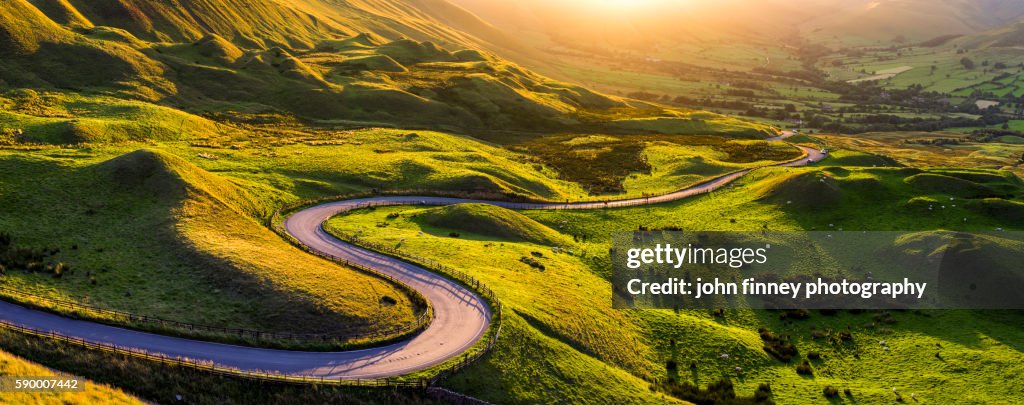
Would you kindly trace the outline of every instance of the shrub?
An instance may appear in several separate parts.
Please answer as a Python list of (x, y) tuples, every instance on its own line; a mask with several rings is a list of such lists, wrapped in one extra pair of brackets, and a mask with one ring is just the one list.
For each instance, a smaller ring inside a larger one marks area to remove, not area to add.
[(788, 341), (788, 337), (779, 337), (772, 332), (765, 328), (761, 328), (759, 331), (760, 336), (764, 343), (764, 350), (771, 355), (781, 361), (785, 362), (789, 362), (791, 359), (799, 354), (797, 348), (793, 344)]
[(540, 271), (546, 270), (545, 266), (537, 260), (531, 257), (524, 256), (519, 259), (519, 261), (530, 266), (531, 267)]
[(461, 236), (460, 233), (456, 232), (450, 232), (448, 236), (454, 238), (458, 238)]
[(823, 389), (823, 393), (826, 398), (835, 398), (839, 396), (839, 390), (836, 388), (832, 386), (828, 386)]
[(657, 385), (657, 389), (679, 399), (700, 404), (766, 404), (772, 404), (770, 397), (770, 387), (766, 384), (761, 384), (752, 397), (737, 397), (731, 381), (723, 379), (708, 385), (705, 390), (691, 383), (671, 381)]
[(755, 402), (767, 402), (771, 396), (771, 389), (770, 384), (766, 383), (761, 383), (755, 391), (754, 398)]
[(810, 351), (812, 352), (808, 352), (807, 357), (810, 360), (820, 360), (822, 356), (819, 352), (815, 351)]
[(810, 317), (810, 313), (805, 309), (793, 309), (784, 311), (779, 317), (780, 320), (792, 319), (801, 320), (807, 319)]
[(801, 375), (805, 375), (809, 376), (813, 375), (813, 370), (809, 362), (805, 359), (796, 368), (796, 372)]
[(388, 219), (396, 219), (400, 217), (401, 215), (401, 214), (397, 212), (392, 212), (394, 213), (390, 213), (385, 217)]

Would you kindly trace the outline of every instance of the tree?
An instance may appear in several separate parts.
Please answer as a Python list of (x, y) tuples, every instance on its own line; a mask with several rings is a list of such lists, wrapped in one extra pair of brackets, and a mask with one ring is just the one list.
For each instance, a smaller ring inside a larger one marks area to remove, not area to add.
[(966, 69), (971, 70), (975, 69), (976, 65), (974, 61), (967, 57), (963, 57), (960, 62)]

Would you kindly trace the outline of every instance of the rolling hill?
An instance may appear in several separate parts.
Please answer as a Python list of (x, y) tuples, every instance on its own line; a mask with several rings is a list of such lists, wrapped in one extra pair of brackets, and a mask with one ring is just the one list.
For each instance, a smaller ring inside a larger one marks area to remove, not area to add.
[[(0, 14), (0, 85), (59, 89), (147, 101), (196, 112), (280, 113), (310, 120), (357, 126), (390, 125), (481, 131), (635, 130), (637, 119), (690, 117), (693, 112), (673, 110), (641, 102), (620, 99), (543, 77), (484, 50), (481, 44), (502, 43), (502, 49), (516, 48), (518, 44), (464, 10), (443, 1), (387, 1), (334, 3), (314, 0), (239, 2), (183, 1), (175, 5), (138, 1), (99, 1), (13, 0)], [(715, 124), (700, 129), (757, 137), (773, 133), (771, 128), (713, 116)], [(445, 24), (442, 18), (488, 39), (483, 40)], [(659, 131), (655, 125), (643, 129)]]

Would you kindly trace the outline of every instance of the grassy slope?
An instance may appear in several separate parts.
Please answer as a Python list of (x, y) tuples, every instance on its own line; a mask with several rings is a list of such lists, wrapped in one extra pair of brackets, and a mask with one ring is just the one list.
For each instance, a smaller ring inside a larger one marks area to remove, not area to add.
[(828, 144), (840, 147), (869, 153), (879, 156), (884, 160), (898, 162), (905, 165), (924, 167), (935, 167), (950, 166), (1008, 170), (1020, 175), (1024, 175), (1024, 166), (1020, 165), (1020, 158), (1024, 153), (1024, 145), (1016, 143), (984, 143), (970, 142), (944, 145), (926, 144), (936, 140), (961, 138), (962, 134), (948, 133), (874, 133), (860, 134), (855, 137), (827, 136), (822, 137)]
[[(87, 381), (81, 381), (85, 392), (61, 393), (0, 393), (0, 402), (26, 404), (24, 405), (48, 404), (57, 402), (70, 405), (75, 404), (93, 404), (97, 403), (114, 404), (142, 404), (143, 402), (117, 389)], [(0, 375), (7, 376), (52, 376), (56, 375), (52, 370), (0, 350)]]
[[(63, 27), (26, 0), (18, 0), (0, 16), (5, 28), (0, 42), (10, 55), (0, 65), (0, 85), (117, 91), (118, 95), (203, 110), (230, 111), (283, 111), (306, 118), (409, 125), (497, 131), (543, 131), (585, 127), (677, 133), (716, 132), (758, 137), (775, 132), (768, 127), (714, 114), (703, 115), (627, 102), (547, 78), (475, 49), (452, 52), (433, 43), (399, 38), (408, 31), (421, 31), (415, 37), (425, 39), (449, 39), (448, 45), (473, 44), (475, 40), (441, 24), (430, 30), (427, 24), (438, 22), (409, 4), (326, 5), (316, 1), (238, 3), (189, 0), (179, 8), (139, 1), (69, 2), (41, 7), (60, 21), (68, 21), (65, 10), (81, 16), (87, 22), (115, 27), (79, 28), (81, 22)], [(86, 133), (94, 122), (75, 122)]]
[[(655, 207), (591, 212), (524, 212), (564, 234), (589, 235), (593, 243), (571, 245), (574, 256), (526, 243), (467, 235), (457, 238), (418, 233), (423, 226), (408, 220), (416, 209), (396, 207), (338, 217), (330, 223), (347, 231), (364, 230), (361, 237), (387, 244), (400, 244), (408, 251), (453, 265), (482, 279), (497, 292), (514, 315), (509, 323), (512, 336), (499, 343), (499, 353), (452, 381), (451, 385), (493, 400), (528, 400), (543, 390), (513, 384), (515, 375), (530, 373), (549, 385), (567, 376), (550, 358), (520, 357), (515, 363), (505, 354), (521, 343), (520, 333), (542, 334), (554, 339), (531, 351), (571, 350), (606, 364), (649, 378), (665, 378), (664, 362), (670, 358), (685, 366), (694, 362), (696, 370), (681, 366), (680, 377), (704, 384), (725, 376), (734, 379), (739, 393), (752, 391), (760, 382), (771, 382), (777, 402), (786, 403), (818, 398), (826, 385), (852, 389), (855, 400), (873, 403), (895, 400), (891, 389), (896, 386), (906, 399), (913, 391), (921, 400), (943, 402), (963, 398), (984, 402), (1000, 402), (1023, 394), (1010, 382), (1021, 364), (1019, 314), (995, 312), (933, 311), (894, 314), (895, 325), (876, 325), (872, 314), (812, 315), (811, 322), (782, 322), (775, 313), (758, 311), (728, 311), (724, 319), (717, 319), (702, 311), (608, 311), (607, 261), (600, 260), (612, 233), (641, 226), (720, 230), (756, 230), (767, 224), (773, 230), (827, 229), (829, 223), (847, 229), (963, 229), (962, 217), (970, 218), (966, 229), (1014, 228), (1012, 217), (978, 208), (989, 200), (973, 200), (959, 190), (940, 190), (913, 180), (916, 171), (899, 168), (838, 169), (764, 169), (713, 195)], [(820, 351), (825, 360), (813, 362), (815, 378), (797, 376), (793, 364), (783, 364), (766, 356), (756, 330), (762, 326), (791, 336), (801, 352)], [(974, 179), (993, 190), (1020, 190), (1020, 181), (997, 172), (945, 169), (927, 174)], [(839, 330), (850, 326), (854, 333), (854, 344), (834, 346), (812, 337), (811, 330)], [(584, 380), (570, 395), (604, 395), (617, 393), (607, 382)], [(543, 253), (546, 268), (542, 273), (517, 261), (534, 250)], [(817, 184), (822, 175), (830, 186), (809, 194), (803, 185)], [(947, 207), (930, 211), (912, 202), (924, 200)], [(877, 341), (885, 339), (892, 350), (882, 351)], [(731, 354), (728, 362), (717, 359), (720, 353)], [(398, 218), (386, 219), (387, 213), (404, 213)], [(500, 381), (501, 393), (493, 390), (494, 381)]]
[(467, 232), (487, 237), (494, 237), (500, 239), (516, 239), (543, 245), (558, 246), (567, 242), (565, 237), (527, 217), (513, 211), (485, 204), (461, 204), (428, 209), (421, 212), (411, 213), (413, 220), (425, 225)]
[[(737, 170), (796, 158), (800, 156), (800, 150), (782, 143), (753, 140), (733, 140), (723, 137), (697, 136), (650, 136), (565, 135), (546, 137), (516, 145), (512, 149), (526, 154), (531, 160), (552, 168), (558, 173), (559, 178), (579, 183), (592, 194), (603, 198), (609, 195), (638, 197), (645, 194), (660, 194), (670, 192), (705, 179)], [(579, 195), (576, 200), (587, 198)]]
[[(403, 292), (378, 279), (311, 257), (283, 241), (252, 218), (266, 211), (265, 201), (251, 196), (230, 181), (201, 170), (173, 155), (142, 150), (119, 156), (127, 149), (110, 148), (100, 151), (51, 150), (32, 154), (4, 151), (0, 162), (4, 167), (2, 206), (7, 214), (0, 222), (0, 227), (14, 234), (17, 245), (60, 248), (60, 253), (54, 258), (71, 264), (75, 272), (60, 278), (8, 269), (5, 285), (43, 295), (188, 322), (279, 331), (332, 332), (340, 326), (368, 327), (379, 322), (384, 325), (404, 324), (413, 320), (412, 308)], [(397, 299), (398, 305), (383, 308), (379, 303), (384, 295)], [(373, 288), (352, 289), (352, 285), (369, 286)]]

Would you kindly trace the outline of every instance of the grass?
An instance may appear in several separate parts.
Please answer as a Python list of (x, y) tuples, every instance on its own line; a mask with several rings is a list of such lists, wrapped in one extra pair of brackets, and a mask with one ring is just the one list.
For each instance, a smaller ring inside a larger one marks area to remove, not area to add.
[[(17, 403), (29, 405), (59, 402), (63, 404), (93, 404), (97, 403), (114, 404), (140, 404), (144, 402), (118, 389), (105, 384), (98, 384), (91, 381), (82, 381), (81, 385), (85, 388), (83, 392), (48, 393), (0, 393), (0, 401), (8, 403)], [(38, 377), (59, 375), (52, 370), (38, 364), (4, 351), (0, 351), (0, 375), (9, 376), (29, 376)]]
[[(198, 371), (167, 366), (122, 355), (113, 355), (56, 342), (39, 339), (2, 329), (0, 333), (0, 348), (16, 355), (35, 359), (47, 367), (64, 370), (97, 382), (122, 387), (125, 391), (142, 399), (137, 399), (114, 389), (103, 389), (106, 385), (88, 384), (86, 394), (96, 395), (86, 401), (74, 402), (79, 394), (69, 394), (70, 403), (105, 403), (121, 401), (131, 403), (169, 403), (182, 401), (198, 404), (247, 403), (276, 403), (289, 404), (322, 403), (326, 404), (371, 403), (428, 404), (434, 403), (420, 391), (347, 388), (326, 385), (316, 386), (258, 382), (244, 379), (224, 377)], [(14, 402), (19, 397), (0, 392), (0, 400)], [(42, 397), (38, 403), (53, 403), (55, 397)], [(43, 367), (32, 365), (37, 370)]]
[[(1008, 170), (1020, 175), (1024, 175), (1024, 166), (1020, 166), (1020, 159), (1024, 152), (1024, 145), (1018, 144), (993, 142), (987, 143), (965, 140), (964, 134), (950, 133), (887, 132), (861, 134), (854, 137), (838, 136), (820, 136), (828, 145), (865, 153), (869, 153), (885, 161), (894, 161), (904, 165), (923, 167), (967, 167)], [(842, 160), (835, 164), (843, 164)]]
[[(0, 163), (6, 175), (0, 184), (3, 194), (0, 203), (9, 214), (0, 219), (0, 229), (9, 230), (18, 246), (60, 249), (50, 260), (70, 263), (72, 271), (60, 278), (9, 268), (3, 278), (6, 287), (44, 296), (162, 318), (214, 326), (305, 333), (340, 333), (346, 330), (372, 330), (382, 326), (408, 324), (414, 320), (413, 306), (404, 291), (376, 278), (310, 256), (288, 244), (258, 222), (271, 201), (254, 196), (237, 183), (208, 172), (168, 153), (142, 150), (125, 154), (113, 148), (102, 151), (50, 149), (32, 153), (0, 151)], [(396, 305), (382, 306), (385, 296), (393, 299)], [(353, 291), (352, 285), (372, 287)]]
[[(972, 205), (980, 201), (962, 190), (936, 189), (909, 179), (922, 174), (953, 177), (995, 190), (1021, 190), (1020, 181), (1004, 172), (969, 169), (850, 168), (762, 169), (713, 195), (652, 207), (591, 211), (524, 211), (528, 216), (566, 235), (586, 235), (586, 241), (567, 244), (561, 252), (526, 242), (464, 232), (457, 238), (448, 237), (446, 228), (426, 227), (414, 220), (419, 208), (395, 207), (355, 212), (332, 219), (330, 226), (350, 233), (362, 230), (361, 239), (393, 246), (463, 269), (493, 287), (510, 311), (509, 336), (499, 341), (498, 352), (450, 381), (448, 385), (492, 401), (527, 401), (542, 394), (545, 387), (525, 386), (512, 376), (528, 375), (545, 385), (587, 374), (579, 368), (604, 370), (604, 377), (621, 376), (617, 370), (649, 380), (674, 378), (703, 386), (727, 377), (735, 383), (737, 393), (752, 392), (762, 383), (771, 383), (773, 400), (784, 403), (822, 397), (824, 388), (849, 389), (856, 400), (871, 403), (893, 401), (893, 386), (906, 397), (912, 392), (924, 400), (941, 402), (964, 398), (979, 402), (1004, 401), (1022, 394), (1009, 382), (1021, 363), (1019, 313), (993, 311), (925, 311), (887, 314), (869, 313), (810, 314), (809, 320), (784, 320), (771, 311), (726, 311), (718, 317), (705, 311), (610, 311), (607, 259), (602, 258), (613, 233), (639, 227), (714, 230), (788, 230), (828, 229), (830, 223), (850, 230), (1011, 229), (1018, 228), (1008, 216), (977, 211)], [(801, 377), (792, 364), (781, 363), (765, 352), (760, 327), (786, 337), (798, 353), (816, 353), (810, 364), (814, 377)], [(584, 379), (569, 393), (557, 390), (564, 400), (617, 394), (628, 377), (617, 377), (618, 382)], [(923, 213), (907, 204), (916, 197), (948, 202), (945, 208)], [(811, 194), (785, 188), (788, 182), (817, 183), (824, 177), (830, 188)], [(524, 334), (545, 336), (544, 340), (529, 341), (530, 356), (506, 357), (522, 344)], [(543, 271), (518, 260), (522, 257), (538, 257)], [(821, 336), (836, 336), (848, 330), (852, 340), (829, 340)], [(500, 381), (501, 391), (487, 390), (485, 381)], [(807, 202), (796, 205), (816, 208), (797, 208), (786, 202), (800, 198)], [(564, 360), (568, 356), (589, 358), (583, 363)], [(670, 359), (676, 366), (676, 376), (665, 366)], [(880, 349), (880, 340), (887, 341), (890, 351)], [(852, 153), (838, 158), (864, 158)], [(719, 359), (721, 353), (730, 354), (727, 362)], [(826, 198), (829, 190), (835, 190), (836, 198)]]
[[(927, 47), (903, 48), (895, 50), (871, 51), (862, 56), (847, 56), (837, 55), (824, 58), (820, 64), (833, 78), (841, 80), (879, 80), (888, 88), (906, 88), (912, 85), (921, 85), (926, 90), (952, 94), (959, 96), (969, 96), (976, 90), (993, 93), (997, 98), (1008, 95), (1019, 96), (1024, 93), (1020, 80), (1019, 61), (1020, 51), (1012, 48), (982, 47), (973, 49), (965, 54), (958, 52), (971, 37), (965, 37), (940, 47), (932, 48)], [(960, 63), (966, 56), (978, 65), (973, 69), (968, 69)], [(1004, 63), (1009, 66), (1005, 69), (993, 69), (995, 63)], [(1009, 79), (999, 77), (1004, 73), (1010, 74)], [(981, 66), (986, 60), (989, 66)]]
[(580, 184), (592, 195), (639, 196), (643, 193), (656, 194), (678, 190), (684, 185), (740, 169), (793, 159), (800, 156), (800, 150), (784, 144), (753, 140), (738, 140), (715, 136), (670, 136), (666, 135), (628, 136), (593, 135), (565, 135), (540, 138), (529, 142), (513, 146), (512, 149), (530, 156), (532, 161), (552, 168), (560, 178)]
[[(341, 119), (360, 125), (375, 123), (491, 133), (498, 139), (505, 130), (536, 133), (597, 128), (622, 131), (642, 130), (672, 133), (717, 132), (759, 137), (776, 132), (767, 126), (709, 113), (705, 119), (688, 111), (631, 102), (547, 78), (485, 52), (465, 48), (474, 44), (463, 35), (436, 27), (411, 37), (388, 41), (380, 38), (406, 37), (395, 32), (394, 25), (428, 17), (410, 5), (379, 11), (380, 6), (366, 4), (326, 7), (301, 0), (293, 8), (263, 0), (256, 6), (233, 0), (215, 9), (200, 1), (188, 5), (189, 13), (177, 8), (136, 2), (119, 3), (99, 12), (77, 0), (43, 8), (59, 20), (77, 25), (58, 25), (29, 1), (19, 0), (0, 16), (6, 28), (4, 48), (12, 50), (0, 68), (0, 87), (65, 88), (82, 92), (101, 92), (193, 111), (235, 112), (240, 111), (285, 112), (311, 120), (329, 121)], [(36, 120), (18, 116), (54, 141), (72, 143), (106, 137), (137, 137), (150, 131), (136, 123), (95, 120)], [(423, 38), (461, 39), (462, 47), (450, 42), (447, 49)], [(182, 135), (180, 126), (160, 129), (158, 136)], [(350, 36), (348, 30), (358, 27), (370, 34)], [(370, 17), (354, 19), (339, 8)], [(426, 24), (444, 27), (443, 23), (433, 21)], [(117, 28), (93, 28), (92, 24)]]
[(517, 212), (485, 204), (459, 204), (448, 206), (428, 209), (421, 212), (406, 214), (411, 215), (412, 220), (430, 227), (448, 229), (503, 239), (516, 239), (541, 245), (558, 246), (567, 242), (566, 238), (556, 232)]

